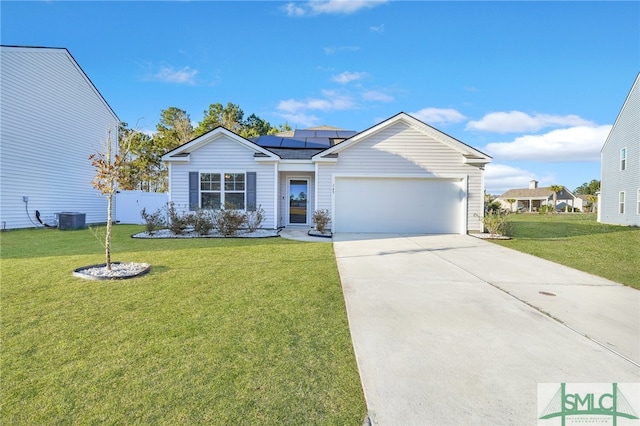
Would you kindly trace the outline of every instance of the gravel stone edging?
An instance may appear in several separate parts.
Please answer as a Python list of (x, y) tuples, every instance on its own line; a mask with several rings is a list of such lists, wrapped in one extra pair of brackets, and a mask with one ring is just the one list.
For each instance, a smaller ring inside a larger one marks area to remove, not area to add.
[(144, 275), (149, 272), (151, 266), (147, 263), (121, 262), (111, 262), (111, 271), (106, 270), (106, 264), (101, 264), (91, 265), (75, 269), (71, 275), (88, 280), (111, 280), (130, 279)]
[(469, 233), (468, 235), (481, 239), (486, 239), (505, 240), (511, 240), (511, 237), (502, 235), (485, 233)]
[(309, 230), (307, 234), (310, 236), (314, 237), (331, 238), (333, 234), (331, 232), (325, 233), (321, 233), (317, 231), (313, 230)]
[(260, 238), (279, 237), (279, 230), (258, 229), (252, 233), (245, 230), (240, 230), (235, 236), (226, 236), (216, 231), (213, 231), (206, 235), (201, 235), (191, 230), (187, 230), (182, 234), (176, 234), (167, 229), (156, 230), (152, 235), (145, 231), (134, 234), (130, 237), (136, 239), (177, 239), (200, 238)]

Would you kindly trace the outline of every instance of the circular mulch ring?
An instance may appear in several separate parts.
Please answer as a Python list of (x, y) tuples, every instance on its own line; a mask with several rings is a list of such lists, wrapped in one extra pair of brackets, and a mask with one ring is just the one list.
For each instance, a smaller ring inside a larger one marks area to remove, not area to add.
[(114, 280), (129, 279), (139, 277), (148, 273), (151, 267), (150, 264), (144, 263), (120, 262), (111, 262), (111, 270), (107, 270), (105, 263), (101, 264), (91, 265), (75, 269), (73, 273), (74, 276), (89, 280)]

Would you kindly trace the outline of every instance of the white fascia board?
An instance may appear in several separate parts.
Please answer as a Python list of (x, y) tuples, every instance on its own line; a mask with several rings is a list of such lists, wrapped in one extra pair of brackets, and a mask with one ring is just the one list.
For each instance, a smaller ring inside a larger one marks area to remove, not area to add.
[(278, 161), (278, 159), (277, 158), (269, 157), (254, 157), (255, 161), (258, 163), (277, 163)]
[(313, 156), (315, 157), (311, 160), (315, 163), (337, 163), (338, 161), (338, 157), (328, 157), (330, 158), (322, 157), (317, 157)]
[(464, 158), (463, 163), (466, 164), (483, 166), (484, 165), (492, 162), (492, 158), (483, 157), (485, 158), (474, 157), (470, 157), (465, 155)]
[(166, 155), (162, 157), (162, 161), (169, 163), (174, 163), (172, 162), (181, 163), (189, 163), (190, 161), (190, 154), (186, 155), (178, 156), (168, 156)]
[(293, 160), (281, 160), (279, 163), (279, 171), (310, 172), (314, 172), (315, 168), (314, 164), (310, 161), (306, 160), (305, 161)]

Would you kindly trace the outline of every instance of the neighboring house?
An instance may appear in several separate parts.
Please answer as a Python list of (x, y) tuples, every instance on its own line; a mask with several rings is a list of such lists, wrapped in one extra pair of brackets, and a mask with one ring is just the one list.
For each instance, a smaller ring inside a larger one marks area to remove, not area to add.
[[(537, 180), (531, 180), (528, 188), (514, 189), (508, 190), (497, 198), (496, 200), (500, 202), (502, 207), (507, 210), (514, 211), (537, 212), (544, 205), (553, 205), (553, 196), (554, 192), (548, 187), (543, 187), (539, 188)], [(578, 199), (572, 192), (564, 188), (556, 193), (556, 209), (573, 211), (574, 208), (582, 209), (582, 200)], [(509, 198), (515, 200), (512, 204), (508, 202)]]
[(463, 233), (482, 230), (484, 180), (484, 165), (492, 161), (489, 156), (404, 113), (400, 113), (360, 133), (329, 128), (297, 130), (291, 135), (262, 136), (252, 141), (219, 127), (163, 155), (169, 170), (169, 199), (182, 211), (219, 207), (226, 202), (240, 209), (253, 209), (260, 205), (265, 212), (264, 228), (311, 227), (314, 210), (329, 209), (332, 221), (330, 225), (333, 232), (430, 233)]
[(629, 94), (607, 138), (601, 151), (601, 186), (598, 213), (598, 221), (603, 223), (640, 226), (640, 74), (638, 74)]
[(106, 200), (91, 184), (95, 172), (88, 158), (90, 154), (106, 147), (107, 130), (111, 128), (111, 137), (115, 152), (119, 119), (69, 52), (63, 48), (44, 48), (0, 46), (0, 66), (2, 73), (0, 81), (0, 225), (5, 229), (41, 226), (34, 213), (39, 210), (41, 220), (50, 224), (55, 223), (57, 212), (76, 212), (85, 214), (86, 223), (106, 222)]
[[(591, 195), (583, 194), (575, 194), (575, 206), (573, 206), (583, 212), (594, 212), (595, 208), (594, 203), (590, 200)], [(592, 197), (596, 197), (595, 195)]]

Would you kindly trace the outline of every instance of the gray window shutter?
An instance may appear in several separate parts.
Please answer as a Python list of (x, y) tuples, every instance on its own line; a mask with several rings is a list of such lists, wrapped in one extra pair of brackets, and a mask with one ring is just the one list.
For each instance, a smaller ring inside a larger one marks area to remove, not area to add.
[(194, 211), (198, 210), (199, 204), (199, 172), (189, 172), (189, 210)]
[(247, 201), (247, 211), (256, 211), (257, 207), (257, 196), (256, 189), (257, 183), (256, 172), (246, 172), (247, 185), (246, 189)]

